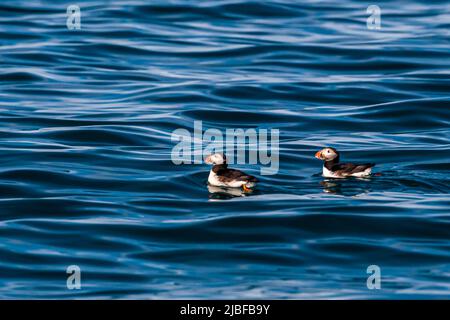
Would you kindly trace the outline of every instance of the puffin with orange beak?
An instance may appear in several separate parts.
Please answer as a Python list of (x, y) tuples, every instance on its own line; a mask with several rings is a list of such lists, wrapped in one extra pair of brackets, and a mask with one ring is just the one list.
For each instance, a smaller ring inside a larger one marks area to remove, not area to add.
[(335, 148), (327, 147), (315, 153), (315, 157), (320, 160), (324, 161), (323, 170), (323, 176), (327, 178), (336, 178), (359, 177), (365, 177), (371, 175), (371, 171), (375, 164), (373, 163), (358, 164), (350, 163), (339, 163), (340, 157), (339, 153)]
[(238, 170), (228, 168), (225, 155), (218, 153), (209, 156), (205, 159), (205, 163), (213, 165), (208, 178), (208, 183), (213, 186), (221, 187), (242, 188), (246, 192), (251, 192), (253, 187), (255, 186), (258, 181), (255, 177)]

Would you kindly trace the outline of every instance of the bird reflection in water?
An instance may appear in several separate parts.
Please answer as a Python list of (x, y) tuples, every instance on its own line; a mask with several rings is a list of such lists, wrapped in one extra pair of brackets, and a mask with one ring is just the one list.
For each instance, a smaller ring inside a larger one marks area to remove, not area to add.
[(368, 178), (357, 178), (355, 179), (351, 178), (349, 179), (326, 179), (320, 182), (320, 184), (323, 188), (323, 192), (330, 194), (348, 196), (358, 196), (369, 193), (371, 190), (370, 185), (363, 182), (368, 182), (372, 179)]
[(225, 200), (234, 198), (239, 197), (246, 197), (254, 193), (254, 191), (245, 191), (241, 188), (233, 188), (221, 187), (213, 186), (208, 184), (209, 199), (216, 200)]

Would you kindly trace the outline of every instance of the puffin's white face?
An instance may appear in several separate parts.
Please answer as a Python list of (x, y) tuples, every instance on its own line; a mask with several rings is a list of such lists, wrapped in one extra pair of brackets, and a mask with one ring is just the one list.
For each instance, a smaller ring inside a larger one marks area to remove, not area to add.
[(207, 164), (220, 165), (225, 163), (226, 161), (226, 156), (218, 153), (208, 156), (205, 160), (206, 165)]
[(335, 159), (338, 155), (335, 149), (327, 147), (317, 152), (315, 155), (316, 158), (321, 160), (328, 161)]

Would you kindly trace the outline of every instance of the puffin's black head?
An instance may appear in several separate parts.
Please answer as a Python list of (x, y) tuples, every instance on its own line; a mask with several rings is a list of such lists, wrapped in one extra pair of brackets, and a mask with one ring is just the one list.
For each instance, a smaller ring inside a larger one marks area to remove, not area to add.
[(316, 158), (325, 161), (331, 161), (339, 157), (339, 154), (337, 150), (333, 148), (329, 147), (327, 147), (317, 152), (315, 155)]
[(225, 155), (220, 153), (216, 153), (209, 156), (205, 159), (205, 163), (208, 164), (219, 165), (226, 164), (226, 157)]

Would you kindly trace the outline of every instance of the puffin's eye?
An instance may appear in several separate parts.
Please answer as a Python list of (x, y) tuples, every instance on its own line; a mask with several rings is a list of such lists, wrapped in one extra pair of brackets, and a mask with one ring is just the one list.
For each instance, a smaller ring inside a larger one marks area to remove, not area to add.
[(327, 150), (327, 153), (330, 153), (330, 150)]

